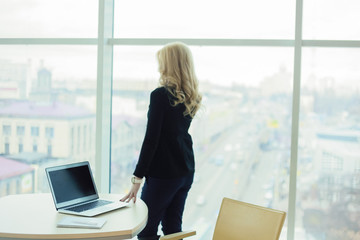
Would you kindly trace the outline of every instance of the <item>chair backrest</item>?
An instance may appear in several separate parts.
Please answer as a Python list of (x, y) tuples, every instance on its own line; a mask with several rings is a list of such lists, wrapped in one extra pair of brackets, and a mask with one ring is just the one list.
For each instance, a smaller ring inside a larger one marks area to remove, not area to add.
[(285, 220), (286, 214), (285, 212), (255, 205), (231, 199), (224, 197), (217, 220), (213, 236), (213, 240), (278, 240)]

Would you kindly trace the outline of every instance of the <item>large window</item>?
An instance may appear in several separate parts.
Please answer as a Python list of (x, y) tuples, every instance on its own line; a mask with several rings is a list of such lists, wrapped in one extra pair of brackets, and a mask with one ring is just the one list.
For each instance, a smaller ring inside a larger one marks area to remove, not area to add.
[[(189, 196), (184, 221), (188, 229), (201, 224), (207, 228), (198, 233), (198, 238), (208, 239), (212, 233), (217, 214), (214, 210), (219, 208), (222, 197), (226, 196), (251, 202), (265, 206), (287, 209), (288, 177), (286, 171), (289, 163), (291, 127), (292, 71), (293, 52), (291, 48), (221, 47), (203, 47), (191, 46), (201, 90), (204, 96), (202, 108), (192, 123), (191, 132), (193, 138), (196, 158), (196, 167), (195, 182)], [(114, 67), (112, 162), (111, 188), (113, 192), (126, 192), (130, 186), (128, 182), (138, 158), (139, 152), (144, 135), (150, 92), (158, 83), (156, 52), (162, 46), (152, 47), (141, 46), (132, 51), (130, 47), (115, 47), (114, 66), (128, 66), (119, 70)], [(143, 72), (137, 73), (138, 64), (145, 67)], [(136, 59), (132, 54), (136, 52)]]
[[(19, 0), (0, 2), (0, 170), (0, 197), (11, 194), (49, 191), (43, 169), (48, 166), (80, 161), (90, 161), (100, 191), (125, 194), (130, 186), (129, 181), (137, 161), (145, 132), (150, 93), (158, 84), (156, 53), (165, 43), (182, 40), (189, 45), (193, 53), (203, 99), (203, 107), (194, 119), (190, 131), (193, 137), (196, 162), (196, 176), (185, 208), (184, 229), (197, 229), (196, 239), (210, 239), (222, 197), (229, 197), (287, 211), (288, 215), (280, 239), (294, 240), (331, 239), (350, 239), (360, 232), (358, 221), (360, 217), (360, 123), (360, 52), (359, 3), (355, 0), (316, 0), (312, 1), (294, 0), (217, 1), (119, 0), (78, 0), (74, 1)], [(8, 168), (6, 174), (2, 175), (4, 165), (27, 165), (27, 172), (19, 173)]]
[(304, 48), (303, 56), (302, 87), (300, 119), (298, 170), (299, 169), (297, 195), (297, 215), (301, 220), (297, 221), (297, 226), (304, 229), (306, 234), (320, 240), (325, 231), (327, 239), (350, 239), (351, 234), (359, 231), (358, 221), (360, 214), (358, 210), (360, 198), (360, 186), (352, 184), (358, 181), (359, 175), (357, 165), (360, 158), (360, 130), (359, 126), (360, 102), (360, 49), (316, 48)]
[[(8, 176), (12, 176), (11, 181), (25, 177), (10, 166), (15, 165), (17, 161), (28, 165), (35, 170), (35, 176), (31, 184), (32, 188), (24, 187), (13, 188), (9, 191), (15, 193), (38, 192), (48, 192), (49, 188), (46, 179), (44, 168), (53, 165), (88, 160), (95, 166), (95, 152), (94, 148), (96, 113), (96, 46), (62, 46), (46, 45), (38, 45), (0, 46), (1, 55), (0, 60), (0, 100), (1, 104), (0, 113), (0, 125), (4, 127), (0, 139), (0, 152), (9, 163), (9, 172), (4, 172)], [(73, 127), (80, 130), (71, 135), (71, 131)], [(74, 140), (76, 144), (76, 151), (72, 150)], [(91, 142), (92, 146), (85, 145)]]
[(151, 1), (141, 0), (136, 1), (128, 0), (123, 1), (119, 0), (115, 0), (115, 37), (124, 38), (198, 38), (222, 38), (279, 39), (293, 38), (294, 34), (294, 26), (295, 20), (294, 15), (295, 11), (294, 7), (295, 1), (281, 0), (266, 1), (262, 0), (245, 1), (231, 0), (215, 1), (199, 0), (195, 1), (189, 0), (178, 1), (156, 0)]
[(360, 40), (360, 27), (359, 29), (360, 15), (358, 14), (359, 6), (358, 0), (347, 0), (343, 1), (337, 0), (319, 0), (313, 1), (309, 0), (304, 2), (303, 33), (304, 39), (333, 40)]
[(13, 1), (1, 2), (0, 13), (0, 21), (1, 25), (0, 38), (50, 38), (55, 37), (60, 38), (69, 37), (73, 38), (84, 37), (97, 37), (97, 27), (98, 1), (94, 0), (78, 0), (74, 1), (70, 0), (53, 1), (41, 0), (17, 0)]

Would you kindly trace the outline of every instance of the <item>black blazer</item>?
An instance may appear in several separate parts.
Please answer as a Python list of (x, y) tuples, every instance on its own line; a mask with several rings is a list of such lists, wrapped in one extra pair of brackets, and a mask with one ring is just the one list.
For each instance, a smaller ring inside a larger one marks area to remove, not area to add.
[(175, 107), (170, 104), (174, 98), (164, 87), (160, 87), (151, 92), (147, 126), (145, 135), (138, 162), (134, 171), (134, 175), (141, 178), (145, 176), (149, 176), (159, 178), (171, 178), (184, 176), (194, 171), (194, 158), (192, 138), (188, 132), (192, 119), (189, 115), (185, 116), (183, 114), (185, 108), (184, 104), (179, 104)]

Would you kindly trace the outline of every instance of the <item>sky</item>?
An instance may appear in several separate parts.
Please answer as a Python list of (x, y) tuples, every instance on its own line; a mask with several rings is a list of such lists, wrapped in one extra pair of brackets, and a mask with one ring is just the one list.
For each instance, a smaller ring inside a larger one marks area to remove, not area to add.
[[(240, 0), (224, 0), (220, 1), (208, 0), (184, 0), (180, 1), (168, 0), (115, 0), (115, 37), (144, 37), (185, 38), (189, 37), (198, 38), (247, 38), (290, 39), (294, 38), (295, 16), (295, 0), (254, 0), (250, 1)], [(13, 0), (9, 1), (0, 0), (0, 37), (78, 37), (93, 38), (97, 35), (98, 0)], [(356, 0), (311, 0), (303, 2), (303, 37), (309, 39), (345, 39), (360, 40), (359, 20), (360, 2)]]
[[(240, 0), (224, 0), (220, 1), (206, 0), (184, 0), (180, 1), (166, 0), (115, 0), (115, 18), (114, 34), (116, 38), (124, 37), (131, 38), (235, 38), (258, 39), (293, 39), (295, 22), (295, 0), (254, 0), (250, 1)], [(0, 38), (97, 38), (98, 0), (14, 0), (10, 1), (0, 0)], [(275, 74), (283, 65), (292, 73), (293, 55), (293, 48), (241, 47), (197, 47), (192, 48), (198, 77), (202, 79), (229, 85), (235, 82), (248, 85), (257, 85), (266, 77)], [(42, 60), (52, 72), (55, 79), (96, 79), (96, 46), (17, 46), (0, 45), (0, 58), (23, 63), (31, 59), (33, 68), (37, 68)], [(360, 40), (360, 0), (313, 0), (304, 2), (304, 13), (303, 36), (308, 39), (343, 39)], [(344, 76), (348, 79), (358, 79), (360, 56), (359, 49), (319, 49), (315, 51), (304, 49), (305, 57), (303, 63), (305, 74), (315, 71), (320, 77), (330, 73), (337, 78)], [(114, 77), (149, 79), (158, 77), (155, 53), (161, 46), (134, 47), (130, 46), (114, 46)]]

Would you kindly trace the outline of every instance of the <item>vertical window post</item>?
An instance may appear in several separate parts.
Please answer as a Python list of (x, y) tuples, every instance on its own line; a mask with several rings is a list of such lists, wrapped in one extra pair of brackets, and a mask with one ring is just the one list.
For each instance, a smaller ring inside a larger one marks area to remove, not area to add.
[(111, 129), (112, 85), (112, 77), (113, 45), (109, 44), (108, 40), (113, 38), (113, 32), (114, 0), (99, 0), (98, 42), (97, 71), (97, 94), (96, 117), (96, 148), (95, 171), (95, 180), (100, 192), (107, 193), (110, 191), (110, 175)]
[(295, 33), (294, 63), (293, 95), (292, 110), (291, 149), (289, 184), (289, 191), (288, 214), (287, 239), (292, 240), (294, 239), (295, 227), (296, 201), (296, 193), (297, 169), (298, 147), (299, 125), (300, 98), (301, 78), (301, 62), (302, 40), (302, 18), (303, 0), (296, 0), (296, 10)]

